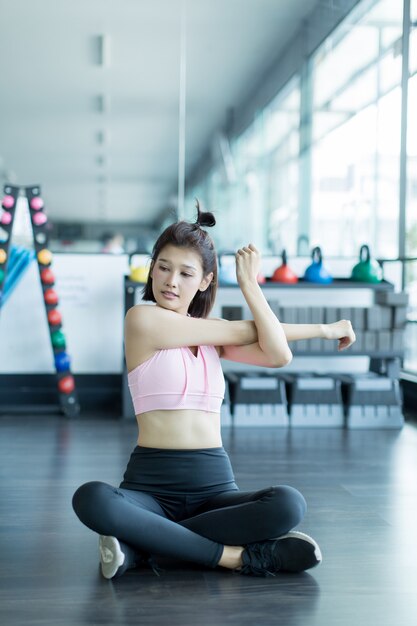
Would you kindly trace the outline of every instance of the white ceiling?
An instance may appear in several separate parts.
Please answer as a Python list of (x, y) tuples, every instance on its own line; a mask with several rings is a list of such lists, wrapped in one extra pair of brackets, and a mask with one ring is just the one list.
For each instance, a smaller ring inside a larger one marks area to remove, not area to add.
[[(0, 180), (22, 185), (41, 183), (47, 212), (52, 219), (66, 221), (113, 221), (150, 223), (161, 210), (171, 207), (177, 192), (179, 128), (180, 24), (182, 0), (0, 0), (0, 73), (2, 87), (0, 101)], [(228, 109), (246, 101), (262, 75), (288, 43), (318, 0), (188, 0), (186, 7), (187, 50), (186, 63), (186, 175), (190, 173), (208, 150), (217, 130), (224, 127)], [(101, 33), (109, 38), (109, 64), (104, 67), (97, 64), (97, 37)], [(98, 94), (105, 94), (106, 111), (97, 110)], [(99, 136), (101, 130), (105, 133), (103, 142)]]

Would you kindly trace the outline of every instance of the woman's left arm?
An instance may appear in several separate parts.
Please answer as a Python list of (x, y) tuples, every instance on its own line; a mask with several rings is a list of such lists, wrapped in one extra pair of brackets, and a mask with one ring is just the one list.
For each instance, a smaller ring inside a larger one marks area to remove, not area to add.
[(270, 307), (257, 281), (260, 268), (260, 255), (254, 244), (249, 244), (248, 247), (240, 248), (236, 254), (236, 273), (239, 286), (252, 313), (258, 336), (258, 343), (263, 353), (269, 358), (271, 362), (281, 366), (288, 364), (292, 359), (292, 353), (289, 347), (283, 327)]
[(340, 351), (349, 347), (356, 339), (350, 320), (340, 320), (340, 321), (328, 324), (281, 324), (286, 336), (287, 341), (294, 341), (304, 339), (320, 338), (325, 339), (339, 340), (338, 350)]

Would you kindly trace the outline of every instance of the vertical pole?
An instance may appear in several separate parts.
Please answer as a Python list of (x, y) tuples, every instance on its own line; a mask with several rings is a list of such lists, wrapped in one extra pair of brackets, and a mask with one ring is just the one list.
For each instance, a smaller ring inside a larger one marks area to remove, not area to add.
[[(303, 64), (301, 72), (300, 82), (301, 96), (300, 131), (299, 200), (298, 231), (298, 243), (304, 238), (310, 243), (312, 180), (312, 133), (313, 99), (312, 78), (313, 68), (311, 59), (306, 59)], [(297, 255), (299, 246), (297, 244)]]
[[(407, 161), (407, 135), (408, 101), (409, 60), (410, 11), (410, 0), (404, 0), (403, 5), (403, 22), (402, 45), (402, 75), (401, 84), (402, 90), (401, 113), (401, 138), (400, 161), (399, 200), (398, 249), (400, 259), (407, 255), (406, 244), (406, 213)], [(405, 268), (405, 264), (403, 261), (402, 266), (402, 289), (404, 290), (406, 281)]]
[(185, 176), (185, 131), (186, 109), (186, 0), (181, 0), (181, 17), (180, 40), (180, 70), (179, 93), (179, 149), (178, 172), (178, 200), (177, 219), (180, 220), (184, 219)]

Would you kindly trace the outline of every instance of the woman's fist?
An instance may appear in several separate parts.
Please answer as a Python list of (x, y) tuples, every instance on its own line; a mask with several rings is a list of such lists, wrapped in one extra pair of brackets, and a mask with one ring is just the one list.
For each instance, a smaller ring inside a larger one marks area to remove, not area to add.
[(261, 255), (253, 243), (249, 243), (247, 247), (240, 248), (235, 255), (236, 261), (236, 275), (239, 286), (247, 282), (253, 281), (257, 282), (257, 277), (260, 271)]
[(323, 324), (324, 332), (324, 339), (335, 339), (339, 340), (338, 349), (340, 351), (348, 348), (351, 344), (355, 342), (356, 338), (355, 334), (353, 330), (351, 322), (348, 320), (340, 320), (340, 321), (328, 324)]

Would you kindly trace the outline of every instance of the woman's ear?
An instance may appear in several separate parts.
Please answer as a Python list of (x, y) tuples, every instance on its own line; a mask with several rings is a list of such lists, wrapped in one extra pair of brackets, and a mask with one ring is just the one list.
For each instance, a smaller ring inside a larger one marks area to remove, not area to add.
[(202, 282), (200, 284), (200, 288), (199, 286), (200, 291), (204, 291), (208, 288), (214, 277), (214, 273), (212, 272), (210, 272), (207, 276), (203, 278)]

